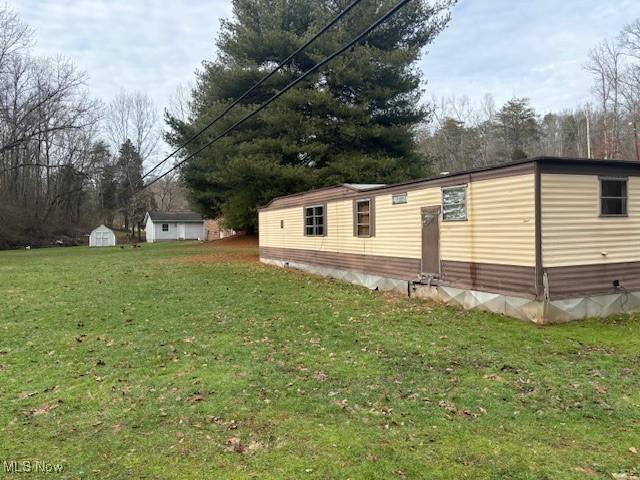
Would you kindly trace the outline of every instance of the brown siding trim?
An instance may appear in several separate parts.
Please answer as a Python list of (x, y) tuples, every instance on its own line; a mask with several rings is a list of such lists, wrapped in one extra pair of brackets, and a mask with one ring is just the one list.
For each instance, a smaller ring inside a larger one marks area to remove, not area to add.
[(420, 259), (356, 254), (297, 249), (270, 247), (260, 247), (260, 258), (272, 259), (310, 264), (325, 267), (389, 277), (407, 280), (417, 280), (420, 268)]
[[(545, 269), (548, 277), (550, 296), (552, 300), (571, 298), (576, 298), (593, 295), (612, 294), (628, 291), (640, 291), (640, 262), (622, 262), (613, 263), (557, 267), (553, 267)], [(622, 288), (618, 289), (613, 287), (613, 280), (619, 280)]]
[(340, 198), (345, 194), (354, 190), (343, 186), (333, 186), (299, 193), (273, 199), (271, 202), (264, 207), (258, 209), (261, 210), (270, 210), (300, 206), (304, 204), (321, 203), (338, 198)]
[[(260, 258), (311, 264), (324, 267), (370, 274), (418, 282), (422, 259), (367, 255), (297, 249), (266, 247), (260, 247)], [(535, 267), (476, 263), (441, 260), (442, 278), (433, 283), (464, 289), (469, 289), (528, 298), (535, 298)]]
[[(337, 187), (323, 191), (321, 196), (317, 196), (319, 203), (321, 198), (325, 202), (367, 197), (375, 197), (400, 193), (405, 193), (426, 188), (455, 186), (476, 181), (509, 177), (533, 173), (535, 163), (532, 159), (522, 163), (472, 172), (463, 172), (446, 176), (397, 184), (365, 191), (355, 191), (346, 187), (341, 190)], [(301, 194), (293, 197), (283, 197), (275, 199), (267, 206), (258, 210), (263, 211), (292, 207), (312, 202)], [(313, 191), (308, 194), (316, 193)]]
[(535, 168), (534, 184), (535, 220), (535, 282), (536, 298), (541, 299), (544, 297), (544, 290), (542, 254), (542, 196), (540, 163), (536, 161)]
[(535, 267), (494, 264), (465, 262), (442, 260), (441, 265), (442, 271), (441, 275), (442, 279), (439, 284), (460, 288), (531, 298), (536, 298)]

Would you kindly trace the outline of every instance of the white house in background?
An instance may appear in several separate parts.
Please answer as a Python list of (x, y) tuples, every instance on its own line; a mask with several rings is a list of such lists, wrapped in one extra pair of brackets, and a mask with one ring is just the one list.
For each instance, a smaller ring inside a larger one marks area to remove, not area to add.
[(165, 241), (190, 240), (204, 240), (204, 220), (202, 216), (194, 212), (170, 212), (148, 211), (145, 216), (146, 241), (150, 243)]
[(100, 226), (92, 231), (89, 238), (89, 247), (99, 247), (116, 246), (116, 237), (113, 231), (104, 225), (100, 225)]

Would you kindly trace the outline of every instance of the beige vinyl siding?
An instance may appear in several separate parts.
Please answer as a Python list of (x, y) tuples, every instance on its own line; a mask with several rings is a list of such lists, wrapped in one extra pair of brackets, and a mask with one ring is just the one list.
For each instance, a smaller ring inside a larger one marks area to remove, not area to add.
[[(628, 217), (600, 217), (599, 194), (599, 177), (594, 175), (542, 174), (541, 179), (542, 207), (542, 245), (543, 267), (552, 267), (640, 261), (640, 177), (629, 177), (628, 186)], [(605, 257), (601, 252), (608, 252)]]
[[(431, 187), (407, 191), (407, 204), (392, 205), (392, 194), (376, 194), (375, 199), (375, 238), (358, 238), (353, 236), (353, 199), (329, 200), (327, 206), (327, 235), (323, 237), (305, 237), (303, 233), (303, 206), (278, 209), (267, 209), (260, 212), (260, 246), (302, 249), (419, 259), (421, 255), (421, 207), (441, 205), (441, 187)], [(535, 219), (534, 174), (521, 175), (476, 181), (469, 184), (467, 194), (468, 221), (441, 222), (441, 256), (442, 260), (529, 266), (535, 266)], [(362, 198), (369, 198), (371, 194), (363, 193)], [(280, 228), (280, 220), (284, 221), (284, 229)]]
[(469, 184), (467, 214), (468, 222), (441, 222), (441, 259), (446, 260), (527, 266), (535, 266), (535, 182), (533, 174), (528, 174), (473, 182)]

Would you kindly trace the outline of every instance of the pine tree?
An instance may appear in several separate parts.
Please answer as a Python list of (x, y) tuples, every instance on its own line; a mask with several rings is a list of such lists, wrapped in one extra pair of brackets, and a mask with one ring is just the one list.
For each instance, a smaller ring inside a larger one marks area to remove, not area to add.
[(143, 172), (143, 163), (140, 155), (137, 151), (131, 140), (126, 140), (120, 147), (118, 156), (116, 162), (116, 179), (117, 187), (116, 192), (117, 204), (124, 218), (125, 231), (136, 226), (134, 220), (135, 213), (138, 209), (136, 194), (143, 186), (142, 176)]
[(535, 110), (531, 107), (528, 98), (513, 98), (506, 103), (496, 115), (497, 123), (500, 131), (502, 135), (507, 155), (514, 160), (527, 157), (530, 150), (540, 138), (540, 128)]
[[(426, 163), (415, 151), (414, 128), (428, 113), (420, 104), (421, 76), (415, 65), (423, 50), (447, 24), (452, 0), (429, 1), (413, 1), (359, 45), (334, 61), (233, 133), (188, 163), (181, 172), (195, 202), (204, 213), (213, 216), (224, 215), (228, 227), (255, 229), (257, 206), (276, 196), (340, 182), (392, 182), (426, 175)], [(219, 52), (217, 60), (203, 63), (192, 98), (193, 117), (186, 122), (167, 114), (170, 131), (166, 139), (177, 146), (203, 126), (348, 4), (346, 0), (233, 0), (234, 20), (224, 21), (217, 42)], [(365, 28), (394, 4), (396, 0), (365, 0), (309, 50), (301, 54), (208, 133), (186, 149), (192, 152)]]

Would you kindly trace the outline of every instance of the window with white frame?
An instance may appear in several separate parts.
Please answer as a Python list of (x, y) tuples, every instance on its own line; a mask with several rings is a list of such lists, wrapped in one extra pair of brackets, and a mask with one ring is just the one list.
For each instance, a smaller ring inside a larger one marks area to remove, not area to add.
[(324, 236), (326, 231), (325, 218), (325, 205), (318, 205), (316, 206), (305, 207), (305, 236)]
[(442, 202), (443, 220), (448, 221), (461, 221), (467, 219), (467, 185), (462, 186), (448, 187), (442, 189)]
[(628, 178), (602, 177), (600, 179), (600, 216), (626, 216), (628, 212), (627, 210), (628, 196)]
[(169, 230), (169, 224), (167, 223), (163, 223), (162, 226), (162, 231), (164, 232), (168, 232)]

